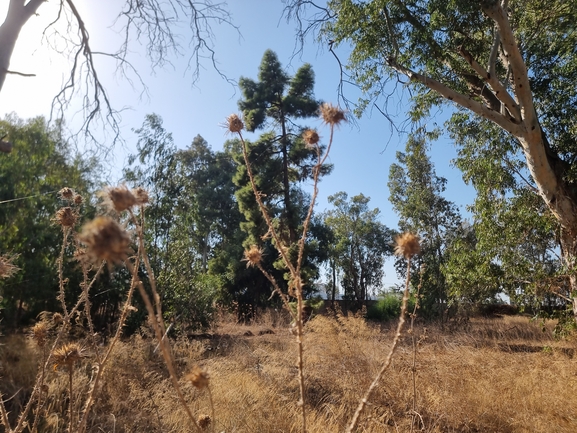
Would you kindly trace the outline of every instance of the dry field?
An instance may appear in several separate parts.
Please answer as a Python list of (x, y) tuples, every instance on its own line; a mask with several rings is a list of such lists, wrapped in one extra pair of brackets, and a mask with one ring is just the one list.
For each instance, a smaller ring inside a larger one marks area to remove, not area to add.
[[(475, 319), (457, 329), (441, 329), (435, 326), (417, 326), (413, 334), (419, 342), (414, 363), (412, 336), (405, 332), (393, 360), (362, 416), (357, 432), (577, 432), (577, 364), (573, 355), (577, 344), (572, 340), (555, 341), (536, 324), (521, 316), (491, 319)], [(297, 432), (301, 430), (296, 361), (296, 344), (286, 325), (270, 317), (253, 326), (241, 326), (225, 320), (211, 333), (180, 339), (174, 343), (174, 355), (186, 398), (194, 414), (207, 423), (206, 430), (226, 433)], [(344, 432), (362, 395), (374, 377), (390, 347), (394, 326), (380, 328), (357, 317), (317, 316), (305, 326), (305, 365), (307, 422), (309, 432)], [(121, 342), (115, 348), (89, 421), (88, 430), (92, 432), (192, 432), (175, 394), (152, 334), (143, 331), (140, 335)], [(34, 382), (39, 353), (33, 340), (24, 336), (12, 335), (0, 339), (0, 387), (12, 416), (19, 411)], [(68, 396), (68, 374), (58, 370), (49, 372), (47, 395), (38, 432), (66, 432)], [(74, 371), (75, 403), (80, 406), (92, 374), (89, 356)], [(210, 388), (198, 389), (187, 383), (186, 376), (198, 364), (210, 373)], [(211, 397), (214, 403), (214, 415), (210, 406)]]

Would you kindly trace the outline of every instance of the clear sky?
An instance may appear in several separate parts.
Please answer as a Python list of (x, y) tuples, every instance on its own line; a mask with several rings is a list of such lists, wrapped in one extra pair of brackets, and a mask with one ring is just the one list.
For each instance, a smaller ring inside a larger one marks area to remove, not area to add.
[[(227, 138), (221, 125), (229, 114), (238, 112), (237, 102), (241, 95), (236, 87), (221, 78), (208, 59), (203, 61), (200, 79), (193, 84), (186, 54), (190, 37), (183, 24), (181, 28), (182, 57), (170, 56), (171, 64), (152, 70), (142, 48), (136, 42), (132, 47), (131, 60), (149, 89), (144, 96), (138, 83), (132, 84), (117, 73), (113, 62), (103, 57), (96, 57), (98, 73), (105, 84), (114, 107), (122, 110), (122, 137), (125, 145), (117, 146), (109, 160), (111, 182), (117, 180), (127, 154), (135, 149), (136, 137), (132, 129), (140, 127), (147, 113), (156, 113), (163, 118), (166, 130), (172, 133), (177, 146), (184, 149), (198, 133), (217, 151)], [(340, 75), (337, 61), (327, 49), (309, 41), (301, 55), (294, 57), (295, 42), (293, 22), (287, 24), (282, 15), (283, 3), (279, 0), (228, 0), (233, 23), (238, 26), (240, 33), (225, 24), (213, 24), (214, 48), (220, 70), (235, 82), (241, 76), (256, 79), (259, 64), (266, 49), (273, 49), (290, 75), (306, 61), (312, 65), (316, 75), (315, 96), (321, 100), (336, 103)], [(336, 135), (330, 157), (335, 171), (321, 182), (318, 210), (327, 209), (327, 196), (343, 190), (351, 196), (361, 193), (371, 198), (370, 206), (381, 209), (383, 224), (396, 229), (398, 219), (390, 207), (387, 183), (390, 164), (395, 161), (395, 152), (404, 150), (405, 137), (392, 130), (387, 120), (377, 110), (371, 110), (362, 118), (341, 127)], [(22, 118), (49, 114), (52, 99), (58, 91), (70, 68), (68, 59), (50, 49), (42, 38), (43, 28), (56, 17), (56, 2), (48, 2), (39, 7), (39, 16), (31, 18), (22, 32), (11, 61), (11, 70), (37, 75), (29, 78), (9, 74), (0, 96), (0, 116), (13, 111)], [(120, 0), (100, 0), (87, 2), (77, 2), (90, 34), (93, 51), (114, 51), (120, 43), (119, 26), (114, 24)], [(457, 204), (464, 215), (466, 204), (471, 204), (474, 198), (474, 189), (464, 185), (459, 171), (451, 167), (450, 162), (455, 156), (454, 146), (445, 138), (434, 144), (431, 155), (438, 175), (448, 178), (446, 197)], [(67, 112), (67, 123), (73, 131), (83, 117), (78, 112), (81, 103), (78, 97)], [(399, 124), (405, 120), (403, 101), (401, 97), (388, 107)], [(385, 284), (398, 282), (390, 260), (386, 268)], [(350, 87), (344, 91), (349, 99), (356, 100), (359, 92)], [(434, 120), (440, 127), (448, 114), (447, 110)], [(322, 137), (324, 131), (319, 121), (313, 119), (308, 126), (317, 126)], [(4, 17), (8, 2), (1, 2), (0, 16)], [(348, 55), (346, 49), (338, 49), (339, 55), (344, 61)], [(66, 27), (56, 27), (65, 33)]]

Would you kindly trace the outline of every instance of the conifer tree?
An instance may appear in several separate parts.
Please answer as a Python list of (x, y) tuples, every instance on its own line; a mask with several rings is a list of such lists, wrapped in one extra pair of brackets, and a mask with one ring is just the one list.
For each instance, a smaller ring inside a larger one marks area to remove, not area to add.
[[(277, 56), (272, 50), (266, 50), (259, 68), (258, 81), (242, 77), (239, 82), (243, 97), (239, 102), (247, 130), (251, 132), (263, 131), (255, 142), (247, 142), (249, 157), (257, 186), (269, 211), (272, 216), (285, 243), (294, 249), (296, 258), (296, 242), (300, 235), (301, 225), (305, 218), (309, 197), (301, 188), (302, 183), (312, 178), (312, 168), (316, 162), (316, 152), (306, 146), (301, 136), (304, 128), (297, 124), (297, 120), (315, 117), (320, 103), (314, 97), (314, 74), (310, 65), (306, 64), (299, 68), (292, 78), (282, 68)], [(239, 165), (234, 181), (240, 187), (236, 194), (239, 207), (246, 220), (240, 225), (246, 233), (245, 246), (258, 245), (269, 242), (266, 235), (268, 230), (255, 201), (238, 143), (230, 142), (229, 147)], [(303, 267), (304, 279), (309, 281), (317, 274), (317, 267), (313, 262), (318, 262), (322, 258), (307, 254), (309, 266)], [(320, 174), (325, 175), (330, 172), (332, 166), (326, 165)], [(274, 266), (281, 270), (282, 266), (278, 261)], [(309, 233), (316, 233), (313, 226)]]

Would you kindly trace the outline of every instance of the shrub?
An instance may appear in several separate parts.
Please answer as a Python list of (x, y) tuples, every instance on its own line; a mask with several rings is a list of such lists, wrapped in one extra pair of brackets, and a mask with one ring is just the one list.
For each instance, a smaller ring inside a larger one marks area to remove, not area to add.
[[(367, 311), (366, 318), (370, 320), (379, 321), (386, 321), (398, 318), (401, 310), (402, 295), (395, 293), (388, 293), (381, 296), (375, 304), (368, 306)], [(407, 311), (412, 312), (414, 308), (415, 300), (413, 296), (410, 297)]]

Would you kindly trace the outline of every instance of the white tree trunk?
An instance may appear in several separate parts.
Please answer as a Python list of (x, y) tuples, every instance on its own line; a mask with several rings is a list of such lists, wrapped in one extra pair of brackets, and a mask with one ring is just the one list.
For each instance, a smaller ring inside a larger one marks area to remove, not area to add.
[(22, 28), (31, 16), (35, 14), (38, 8), (45, 0), (30, 0), (26, 5), (24, 0), (10, 0), (9, 8), (4, 22), (0, 27), (0, 92), (5, 82), (6, 75), (10, 72), (10, 60), (19, 35)]

